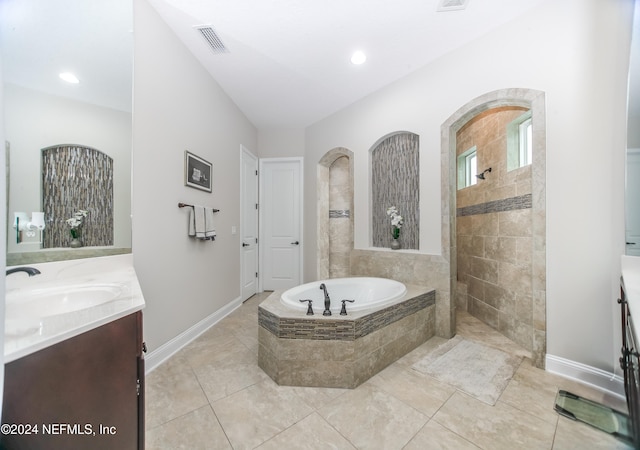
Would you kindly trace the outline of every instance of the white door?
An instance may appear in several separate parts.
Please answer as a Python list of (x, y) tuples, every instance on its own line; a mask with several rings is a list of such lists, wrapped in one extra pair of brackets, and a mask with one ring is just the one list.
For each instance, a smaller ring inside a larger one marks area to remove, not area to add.
[(627, 149), (626, 174), (626, 237), (626, 254), (633, 256), (640, 256), (640, 149)]
[(302, 158), (275, 158), (260, 160), (261, 199), (261, 231), (264, 240), (261, 247), (262, 255), (262, 281), (264, 290), (288, 289), (300, 284), (302, 271), (301, 263), (302, 241)]
[(258, 159), (243, 146), (241, 146), (241, 222), (240, 226), (241, 248), (241, 290), (242, 302), (258, 292), (258, 174)]

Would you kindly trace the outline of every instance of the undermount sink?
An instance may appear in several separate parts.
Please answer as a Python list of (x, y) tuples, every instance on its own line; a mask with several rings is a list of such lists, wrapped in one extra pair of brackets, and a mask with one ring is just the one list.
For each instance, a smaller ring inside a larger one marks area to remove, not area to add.
[(7, 319), (27, 317), (44, 317), (72, 312), (100, 305), (112, 301), (122, 294), (123, 286), (116, 284), (93, 284), (89, 285), (77, 285), (46, 288), (38, 288), (8, 293), (6, 299), (6, 313)]

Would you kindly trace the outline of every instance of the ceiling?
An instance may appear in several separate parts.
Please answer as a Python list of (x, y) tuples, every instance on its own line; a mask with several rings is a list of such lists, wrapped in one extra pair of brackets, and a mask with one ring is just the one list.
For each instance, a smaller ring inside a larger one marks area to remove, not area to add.
[[(163, 19), (258, 129), (297, 128), (309, 125), (428, 64), (432, 61), (526, 12), (545, 0), (468, 0), (466, 9), (438, 12), (441, 0), (324, 0), (320, 1), (274, 0), (148, 0)], [(229, 52), (215, 54), (194, 26), (211, 25)], [(363, 50), (367, 56), (367, 62), (356, 67), (349, 60), (355, 50)], [(445, 4), (466, 3), (462, 0), (443, 0)]]
[[(2, 53), (2, 77), (4, 82), (8, 82), (39, 91), (124, 111), (131, 111), (133, 57), (132, 0), (87, 1), (83, 0), (0, 0), (0, 42)], [(67, 71), (74, 72), (80, 80), (79, 84), (71, 85), (59, 79), (58, 74)]]
[[(179, 38), (258, 129), (288, 129), (305, 127), (430, 63), (449, 52), (524, 14), (545, 0), (275, 0), (147, 0)], [(127, 111), (131, 111), (132, 39), (132, 0), (87, 1), (82, 0), (0, 0), (0, 34), (4, 80), (42, 91)], [(228, 51), (215, 53), (194, 26), (211, 26)], [(61, 70), (75, 70), (82, 82), (72, 87), (56, 78)], [(356, 49), (367, 53), (367, 61), (359, 67), (350, 63), (350, 56)], [(440, 5), (466, 2), (466, 9), (438, 12)]]

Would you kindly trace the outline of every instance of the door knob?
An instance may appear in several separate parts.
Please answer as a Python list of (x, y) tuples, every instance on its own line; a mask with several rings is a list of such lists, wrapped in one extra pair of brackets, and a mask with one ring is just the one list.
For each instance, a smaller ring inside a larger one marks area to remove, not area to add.
[(243, 241), (242, 246), (242, 247), (246, 247), (250, 245), (251, 244), (244, 243)]
[(299, 245), (299, 241), (295, 241), (290, 244), (294, 245)]

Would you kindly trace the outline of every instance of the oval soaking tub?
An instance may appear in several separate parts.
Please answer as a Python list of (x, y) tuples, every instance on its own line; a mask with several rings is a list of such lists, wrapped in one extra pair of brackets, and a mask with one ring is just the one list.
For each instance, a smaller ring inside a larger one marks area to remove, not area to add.
[(355, 300), (347, 305), (347, 311), (360, 311), (383, 306), (391, 303), (405, 295), (407, 289), (403, 283), (391, 279), (370, 277), (351, 277), (349, 278), (339, 278), (316, 281), (297, 286), (286, 291), (281, 295), (281, 302), (285, 305), (296, 310), (307, 310), (307, 303), (300, 302), (300, 300), (312, 299), (314, 311), (321, 313), (324, 309), (324, 293), (320, 286), (323, 282), (331, 301), (331, 310), (334, 314), (339, 313), (342, 306), (342, 299)]

